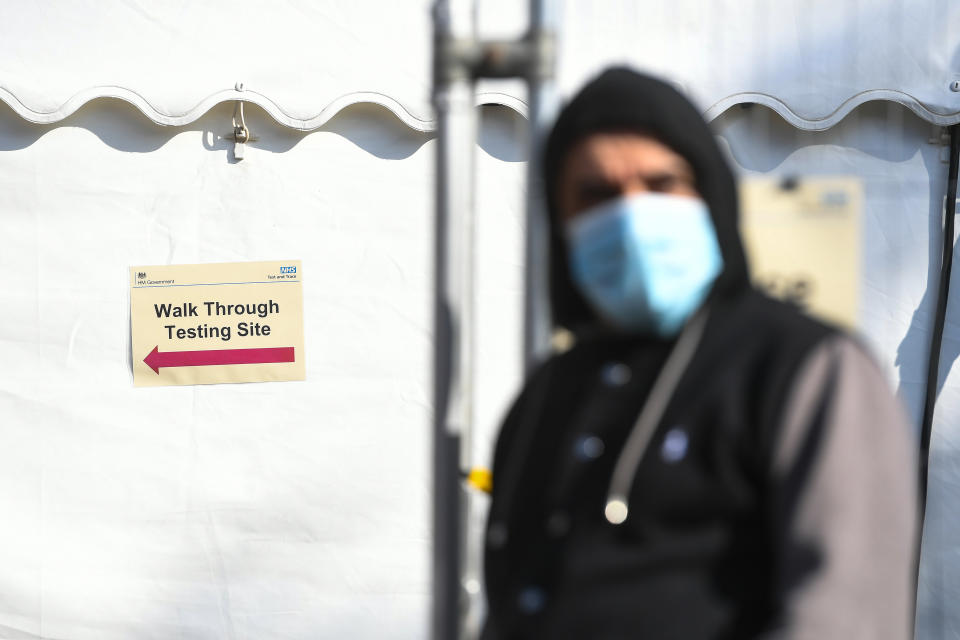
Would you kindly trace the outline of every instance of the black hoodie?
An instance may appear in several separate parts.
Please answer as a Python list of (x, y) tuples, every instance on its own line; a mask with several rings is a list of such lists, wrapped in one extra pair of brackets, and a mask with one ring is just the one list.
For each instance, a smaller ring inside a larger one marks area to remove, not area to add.
[[(735, 181), (706, 123), (688, 100), (666, 83), (627, 69), (610, 69), (588, 84), (561, 112), (545, 147), (545, 181), (551, 217), (551, 296), (554, 323), (575, 333), (575, 347), (552, 357), (533, 373), (502, 425), (494, 456), (492, 500), (486, 537), (485, 578), (490, 612), (483, 638), (639, 638), (666, 639), (749, 638), (793, 623), (793, 592), (834, 574), (826, 559), (836, 541), (849, 539), (826, 530), (805, 538), (792, 532), (808, 516), (799, 505), (844, 502), (811, 490), (820, 485), (818, 461), (848, 454), (824, 448), (834, 426), (824, 407), (848, 407), (855, 414), (849, 431), (877, 427), (893, 443), (868, 461), (852, 456), (850, 465), (884, 488), (891, 463), (907, 469), (907, 481), (897, 485), (892, 511), (909, 512), (911, 479), (900, 415), (871, 362), (840, 333), (752, 290), (738, 232)], [(604, 520), (604, 508), (614, 464), (673, 346), (672, 342), (606, 332), (571, 282), (553, 198), (565, 155), (576, 141), (593, 132), (628, 130), (653, 135), (692, 163), (698, 191), (710, 207), (725, 265), (706, 303), (711, 310), (701, 341), (677, 385), (637, 467), (629, 498), (630, 517), (618, 527)], [(887, 555), (896, 566), (896, 594), (887, 598), (886, 612), (866, 611), (881, 625), (880, 638), (905, 638), (904, 603), (912, 550), (912, 520), (908, 517), (896, 524), (897, 542), (870, 553)], [(830, 396), (846, 376), (868, 385), (838, 397)], [(865, 497), (882, 506), (865, 521), (879, 528), (872, 516), (890, 520), (885, 498)], [(872, 409), (882, 408), (883, 416), (863, 421), (864, 394)], [(810, 387), (810, 401), (787, 406), (800, 388)], [(825, 626), (819, 637), (851, 637)], [(857, 570), (874, 583), (875, 564)], [(827, 598), (848, 604), (850, 593)], [(854, 602), (873, 602), (854, 593)]]

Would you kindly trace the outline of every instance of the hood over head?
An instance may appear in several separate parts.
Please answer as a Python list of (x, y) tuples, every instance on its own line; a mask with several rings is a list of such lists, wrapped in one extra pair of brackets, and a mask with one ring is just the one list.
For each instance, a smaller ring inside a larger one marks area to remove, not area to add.
[(714, 134), (693, 104), (669, 84), (661, 80), (623, 67), (608, 69), (585, 86), (561, 111), (546, 143), (543, 163), (550, 232), (550, 294), (554, 324), (575, 332), (597, 325), (598, 318), (573, 284), (568, 265), (566, 243), (557, 208), (556, 191), (567, 154), (578, 141), (593, 133), (617, 131), (633, 131), (653, 137), (683, 156), (693, 167), (697, 189), (709, 208), (725, 265), (711, 292), (710, 298), (727, 295), (749, 286), (747, 266), (738, 230), (738, 207), (736, 187), (732, 172), (714, 138)]

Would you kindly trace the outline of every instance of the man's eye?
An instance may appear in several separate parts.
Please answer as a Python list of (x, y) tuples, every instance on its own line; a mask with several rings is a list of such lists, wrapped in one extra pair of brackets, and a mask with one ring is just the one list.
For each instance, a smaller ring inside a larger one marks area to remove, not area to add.
[(682, 184), (680, 179), (677, 176), (665, 175), (663, 176), (657, 176), (649, 179), (647, 182), (648, 190), (656, 192), (668, 192), (674, 190)]
[(616, 187), (609, 185), (588, 185), (580, 187), (578, 195), (581, 205), (586, 206), (591, 206), (607, 200), (615, 198), (619, 195), (619, 191)]

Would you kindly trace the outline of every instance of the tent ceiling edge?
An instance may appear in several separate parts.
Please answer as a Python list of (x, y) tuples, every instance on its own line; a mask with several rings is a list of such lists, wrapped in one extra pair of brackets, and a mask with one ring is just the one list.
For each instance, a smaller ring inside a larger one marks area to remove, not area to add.
[[(436, 121), (419, 118), (398, 100), (379, 92), (353, 92), (334, 99), (315, 116), (305, 119), (292, 116), (276, 102), (263, 94), (249, 90), (223, 90), (210, 95), (185, 112), (178, 114), (165, 113), (135, 91), (121, 87), (111, 86), (94, 87), (78, 92), (56, 109), (51, 111), (37, 110), (27, 105), (10, 91), (0, 85), (0, 100), (7, 104), (18, 116), (29, 122), (40, 125), (55, 124), (65, 119), (89, 102), (104, 98), (121, 100), (134, 106), (155, 124), (163, 126), (185, 126), (197, 120), (219, 103), (241, 101), (261, 107), (280, 125), (301, 131), (310, 131), (320, 128), (345, 108), (357, 104), (375, 104), (384, 107), (411, 129), (421, 132), (435, 132)], [(948, 126), (960, 123), (960, 109), (943, 114), (932, 110), (911, 95), (897, 90), (881, 89), (860, 92), (849, 98), (826, 116), (806, 117), (796, 112), (785, 102), (769, 94), (750, 92), (737, 93), (717, 101), (704, 112), (705, 119), (712, 121), (734, 106), (748, 104), (759, 104), (770, 108), (798, 130), (821, 131), (833, 127), (862, 104), (873, 101), (887, 101), (903, 105), (925, 121), (938, 126)], [(499, 106), (508, 108), (520, 117), (527, 118), (529, 106), (522, 100), (509, 94), (497, 92), (483, 92), (476, 95), (476, 106)]]
[(930, 109), (914, 97), (902, 91), (883, 89), (862, 91), (852, 96), (831, 112), (823, 116), (805, 117), (792, 109), (787, 103), (769, 94), (746, 92), (731, 95), (716, 102), (704, 112), (704, 116), (708, 121), (712, 121), (734, 106), (748, 104), (758, 104), (768, 107), (797, 129), (808, 131), (824, 131), (836, 125), (857, 108), (866, 103), (876, 101), (883, 101), (897, 103), (909, 109), (922, 120), (938, 126), (948, 126), (960, 123), (960, 109), (946, 113), (939, 113)]

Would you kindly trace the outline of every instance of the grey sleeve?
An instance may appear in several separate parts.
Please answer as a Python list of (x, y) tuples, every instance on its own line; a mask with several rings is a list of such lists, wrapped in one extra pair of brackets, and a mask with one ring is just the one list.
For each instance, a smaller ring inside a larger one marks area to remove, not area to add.
[(915, 550), (917, 531), (917, 487), (916, 450), (906, 418), (877, 367), (855, 342), (846, 336), (828, 339), (807, 358), (791, 390), (773, 457), (770, 508), (775, 554), (776, 595), (783, 612), (782, 626), (765, 637), (795, 640), (902, 640), (913, 637)]

